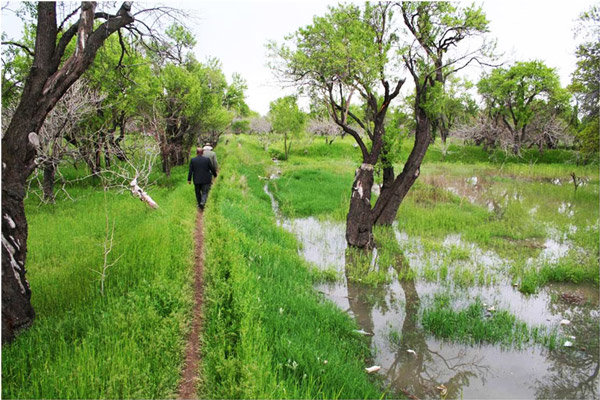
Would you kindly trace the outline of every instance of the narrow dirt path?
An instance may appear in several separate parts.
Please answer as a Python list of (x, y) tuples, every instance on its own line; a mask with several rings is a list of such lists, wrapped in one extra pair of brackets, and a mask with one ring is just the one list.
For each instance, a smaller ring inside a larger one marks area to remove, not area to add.
[(178, 392), (177, 399), (197, 399), (198, 370), (200, 359), (199, 336), (202, 326), (203, 282), (204, 255), (203, 238), (203, 212), (199, 210), (196, 219), (196, 225), (194, 237), (195, 241), (194, 295), (195, 299), (193, 314), (192, 328), (187, 341), (186, 350), (185, 363)]

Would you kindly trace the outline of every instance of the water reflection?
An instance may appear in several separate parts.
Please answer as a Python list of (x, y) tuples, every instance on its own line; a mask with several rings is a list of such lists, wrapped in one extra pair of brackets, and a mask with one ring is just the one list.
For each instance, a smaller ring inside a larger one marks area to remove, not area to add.
[[(592, 398), (598, 397), (600, 317), (597, 288), (578, 285), (550, 285), (534, 296), (523, 295), (510, 285), (507, 277), (491, 285), (456, 286), (451, 279), (439, 279), (434, 282), (423, 281), (417, 272), (417, 279), (394, 279), (391, 283), (372, 286), (354, 282), (349, 271), (354, 262), (353, 253), (346, 250), (343, 224), (314, 218), (286, 219), (277, 214), (280, 225), (295, 234), (301, 245), (298, 253), (322, 269), (335, 268), (343, 278), (340, 282), (318, 284), (316, 289), (352, 316), (362, 330), (373, 334), (365, 337), (372, 351), (374, 364), (381, 366), (381, 373), (393, 392), (425, 398), (439, 398), (441, 392), (435, 388), (446, 387), (448, 398)], [(463, 307), (477, 297), (499, 309), (505, 309), (532, 326), (542, 325), (557, 329), (566, 337), (575, 337), (572, 348), (560, 347), (551, 351), (536, 345), (526, 346), (522, 349), (506, 349), (493, 345), (470, 346), (439, 340), (424, 331), (420, 323), (421, 311), (431, 303), (434, 295), (441, 291), (453, 294), (455, 307)], [(444, 254), (427, 254), (417, 238), (412, 238), (396, 229), (395, 236), (405, 256), (396, 259), (397, 276), (415, 276), (405, 272), (412, 268), (419, 272), (424, 259), (434, 268), (439, 268), (444, 259)], [(470, 256), (485, 260), (478, 262), (488, 270), (504, 271), (507, 262), (494, 254), (488, 254), (461, 240), (460, 236), (454, 235), (443, 241), (442, 246), (461, 246), (470, 248)], [(567, 326), (560, 326), (559, 322), (565, 318), (572, 322)], [(271, 195), (275, 211), (276, 203)]]

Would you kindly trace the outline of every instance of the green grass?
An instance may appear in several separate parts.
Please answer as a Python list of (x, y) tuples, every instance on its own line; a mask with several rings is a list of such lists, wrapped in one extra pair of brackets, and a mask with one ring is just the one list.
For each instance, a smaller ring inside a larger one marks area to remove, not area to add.
[[(280, 206), (282, 212), (287, 216), (294, 217), (317, 216), (329, 213), (333, 210), (344, 206), (347, 202), (345, 198), (349, 195), (353, 177), (349, 174), (340, 176), (340, 174), (324, 169), (302, 169), (300, 170), (293, 170), (280, 178), (269, 182), (269, 186)], [(316, 191), (315, 188), (323, 188)]]
[(504, 310), (488, 311), (479, 298), (466, 307), (457, 311), (452, 305), (448, 295), (439, 294), (435, 296), (433, 307), (426, 308), (423, 312), (422, 323), (424, 329), (437, 337), (469, 344), (493, 343), (502, 345), (506, 347), (521, 347), (527, 342), (543, 344), (551, 350), (555, 348), (558, 342), (557, 332), (538, 327), (531, 328), (524, 322), (518, 320), (515, 316)]
[(264, 182), (258, 177), (265, 176), (271, 162), (256, 143), (240, 136), (223, 149), (221, 174), (212, 192), (205, 215), (206, 239), (206, 261), (205, 324), (203, 340), (203, 358), (201, 396), (208, 398), (378, 398), (383, 394), (364, 372), (365, 362), (369, 355), (365, 340), (352, 331), (357, 328), (353, 320), (330, 303), (322, 300), (313, 289), (313, 274), (297, 253), (297, 244), (293, 236), (276, 225), (269, 198), (263, 190)]
[[(75, 201), (60, 201), (53, 205), (39, 205), (31, 196), (26, 206), (29, 226), (28, 255), (27, 267), (36, 319), (32, 328), (20, 334), (14, 342), (2, 348), (2, 398), (166, 398), (175, 396), (183, 361), (183, 348), (191, 311), (191, 275), (193, 259), (193, 231), (195, 214), (193, 194), (182, 183), (171, 190), (155, 187), (149, 192), (161, 207), (153, 211), (128, 194), (108, 193), (80, 182), (69, 190)], [(108, 262), (117, 262), (106, 271), (104, 294), (101, 294), (97, 271), (102, 270), (106, 215), (115, 227), (114, 245)], [(174, 180), (184, 182), (185, 167), (175, 171)]]

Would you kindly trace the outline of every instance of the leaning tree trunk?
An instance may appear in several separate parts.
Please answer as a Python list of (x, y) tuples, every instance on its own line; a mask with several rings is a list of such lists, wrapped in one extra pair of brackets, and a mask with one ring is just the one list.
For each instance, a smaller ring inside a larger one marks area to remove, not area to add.
[(417, 117), (417, 125), (415, 135), (415, 143), (402, 171), (395, 180), (391, 188), (382, 192), (373, 210), (373, 215), (374, 223), (380, 225), (391, 225), (394, 221), (401, 203), (419, 175), (420, 171), (420, 166), (423, 160), (431, 140), (431, 125), (425, 111), (419, 106), (416, 111)]
[(393, 164), (389, 160), (388, 155), (388, 151), (383, 148), (381, 156), (381, 162), (383, 166), (383, 177), (382, 184), (380, 192), (379, 197), (383, 197), (388, 196), (388, 192), (393, 189), (394, 177), (395, 179)]
[(373, 244), (373, 236), (372, 232), (373, 222), (371, 215), (371, 191), (374, 180), (373, 173), (373, 165), (364, 163), (356, 171), (355, 179), (353, 184), (349, 211), (347, 216), (346, 231), (346, 238), (348, 245), (361, 248), (371, 248)]
[[(58, 36), (56, 2), (38, 2), (37, 7), (38, 14), (34, 56), (33, 63), (25, 84), (20, 102), (2, 140), (2, 343), (11, 341), (19, 330), (31, 326), (35, 313), (30, 302), (31, 292), (25, 273), (28, 231), (24, 205), (27, 179), (34, 170), (39, 140), (37, 135), (47, 115), (71, 86), (85, 71), (93, 61), (97, 52), (108, 36), (134, 20), (130, 13), (131, 3), (123, 3), (117, 15), (113, 16), (94, 30), (95, 2), (82, 2), (79, 22)], [(74, 53), (66, 61), (63, 57), (68, 44), (77, 37)]]

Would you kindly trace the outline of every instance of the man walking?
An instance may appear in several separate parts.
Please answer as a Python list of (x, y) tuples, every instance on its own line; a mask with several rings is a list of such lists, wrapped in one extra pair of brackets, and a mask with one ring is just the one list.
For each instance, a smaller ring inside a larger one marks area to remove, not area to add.
[(219, 170), (216, 154), (213, 150), (213, 147), (209, 144), (211, 143), (206, 143), (203, 148), (204, 152), (203, 151), (203, 156), (209, 158), (211, 161), (216, 172), (217, 171), (218, 173), (218, 168)]
[(203, 149), (199, 147), (196, 150), (197, 156), (191, 159), (188, 176), (188, 184), (191, 184), (192, 178), (195, 186), (195, 192), (198, 206), (202, 211), (206, 203), (208, 194), (211, 187), (212, 176), (217, 177), (217, 172), (209, 158), (203, 156)]

